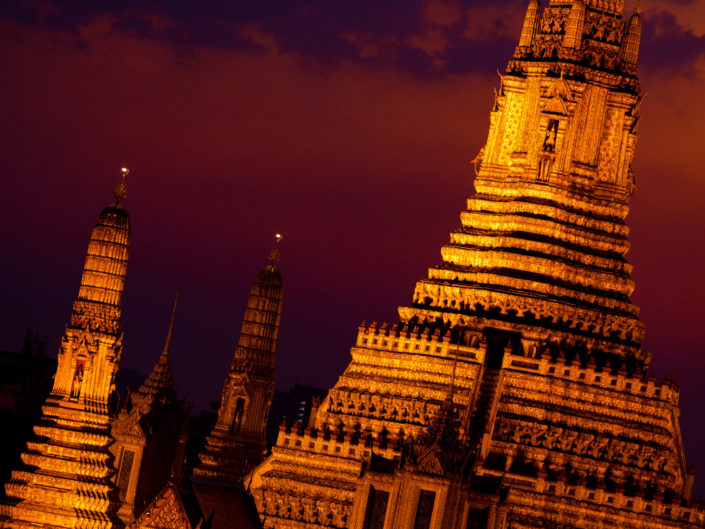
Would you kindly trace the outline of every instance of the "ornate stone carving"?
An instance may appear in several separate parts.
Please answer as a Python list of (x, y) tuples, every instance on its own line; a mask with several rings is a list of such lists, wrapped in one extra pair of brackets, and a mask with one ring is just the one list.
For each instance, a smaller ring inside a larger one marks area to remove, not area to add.
[(236, 483), (263, 458), (266, 448), (265, 431), (274, 388), (274, 363), (276, 342), (281, 312), (283, 283), (281, 274), (277, 267), (281, 235), (277, 233), (275, 250), (270, 254), (270, 265), (259, 272), (251, 289), (240, 337), (224, 384), (217, 422), (207, 440), (206, 448), (201, 455), (201, 465), (194, 470), (195, 475), (205, 479)]
[(122, 342), (119, 320), (120, 304), (126, 271), (130, 236), (129, 215), (117, 203), (102, 210), (91, 235), (79, 291), (69, 323), (62, 338), (52, 390), (42, 410), (42, 418), (35, 428), (38, 439), (29, 442), (21, 460), (30, 467), (14, 471), (5, 489), (10, 500), (0, 511), (0, 526), (11, 527), (46, 526), (71, 528), (82, 527), (109, 528), (117, 519), (115, 514), (119, 506), (114, 487), (110, 480), (113, 471), (109, 446), (112, 442), (109, 432), (108, 403), (119, 361)]

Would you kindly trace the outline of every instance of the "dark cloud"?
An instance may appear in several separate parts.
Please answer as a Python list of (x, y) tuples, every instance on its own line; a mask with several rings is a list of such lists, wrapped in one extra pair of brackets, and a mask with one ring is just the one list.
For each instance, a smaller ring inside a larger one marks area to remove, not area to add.
[(691, 6), (695, 4), (695, 0), (662, 0), (663, 2), (667, 4), (671, 4), (677, 6)]
[[(647, 71), (678, 73), (687, 75), (694, 73), (696, 63), (705, 53), (705, 36), (697, 36), (690, 30), (683, 27), (673, 13), (661, 10), (646, 12), (643, 17), (644, 21), (640, 59), (641, 66)], [(691, 4), (686, 0), (678, 0), (678, 3)]]
[[(6, 2), (0, 5), (0, 16), (26, 24), (73, 31), (103, 16), (111, 22), (105, 31), (120, 32), (169, 44), (183, 54), (200, 47), (253, 52), (271, 51), (269, 44), (275, 44), (278, 52), (300, 54), (303, 58), (327, 64), (348, 60), (423, 76), (441, 76), (494, 69), (505, 62), (515, 44), (524, 8), (524, 2), (479, 0), (460, 2), (449, 0), (345, 0), (332, 2), (328, 0), (279, 0), (236, 2), (150, 1), (124, 0), (126, 1)], [(700, 37), (681, 25), (673, 12), (655, 9), (645, 12), (642, 64), (647, 71), (668, 71), (693, 67), (705, 50), (705, 37)], [(673, 5), (674, 10), (693, 5), (692, 0), (666, 0), (660, 6)], [(261, 38), (252, 38), (253, 27)]]
[[(0, 16), (28, 24), (54, 29), (73, 31), (101, 17), (109, 17), (111, 30), (171, 44), (180, 51), (201, 47), (250, 51), (263, 50), (262, 44), (242, 35), (254, 26), (277, 43), (279, 51), (296, 53), (325, 63), (349, 60), (423, 75), (474, 71), (503, 60), (511, 46), (505, 32), (517, 33), (518, 28), (508, 28), (502, 18), (489, 19), (481, 36), (468, 35), (468, 19), (473, 20), (472, 10), (489, 6), (523, 10), (522, 5), (514, 8), (512, 0), (462, 2), (435, 0), (389, 0), (381, 3), (373, 0), (342, 1), (314, 0), (276, 0), (252, 2), (131, 1), (117, 2), (64, 2), (53, 4), (45, 2), (6, 3), (0, 6)], [(440, 44), (431, 54), (423, 44)]]

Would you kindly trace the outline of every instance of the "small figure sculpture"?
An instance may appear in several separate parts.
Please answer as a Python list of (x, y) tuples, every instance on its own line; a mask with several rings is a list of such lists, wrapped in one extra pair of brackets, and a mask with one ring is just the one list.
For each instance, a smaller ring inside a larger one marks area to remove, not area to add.
[(557, 134), (558, 126), (558, 121), (552, 120), (549, 124), (547, 128), (545, 137), (543, 145), (543, 149), (545, 152), (549, 152), (553, 153), (555, 149), (556, 143)]
[(71, 394), (71, 399), (78, 399), (80, 395), (83, 378), (83, 363), (79, 362), (76, 367), (72, 383)]

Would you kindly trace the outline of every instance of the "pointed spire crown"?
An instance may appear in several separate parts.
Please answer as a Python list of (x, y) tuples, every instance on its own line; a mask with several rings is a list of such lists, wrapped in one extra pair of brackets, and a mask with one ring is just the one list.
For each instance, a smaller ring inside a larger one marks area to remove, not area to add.
[[(89, 327), (94, 330), (115, 334), (119, 334), (120, 305), (126, 276), (130, 239), (130, 221), (128, 212), (116, 202), (102, 210), (91, 233), (78, 295), (74, 305), (70, 325), (74, 327), (83, 328)], [(124, 181), (127, 171), (123, 170), (123, 180), (116, 190), (115, 197), (124, 197)]]
[[(281, 271), (277, 267), (279, 256), (279, 245), (282, 238), (282, 234), (276, 234), (274, 248), (270, 254), (270, 264), (259, 271), (250, 289), (247, 305), (237, 349), (254, 349), (274, 355), (283, 298), (283, 279)], [(237, 363), (237, 355), (235, 355), (232, 366)]]

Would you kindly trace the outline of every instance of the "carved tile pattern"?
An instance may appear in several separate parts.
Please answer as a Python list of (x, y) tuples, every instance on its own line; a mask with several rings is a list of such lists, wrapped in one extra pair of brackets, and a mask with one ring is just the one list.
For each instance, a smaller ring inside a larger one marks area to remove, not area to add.
[(328, 412), (343, 414), (347, 417), (355, 417), (390, 421), (396, 423), (405, 423), (423, 426), (427, 424), (430, 419), (436, 412), (439, 406), (427, 402), (421, 399), (404, 399), (393, 396), (383, 395), (375, 395), (367, 393), (348, 391), (344, 389), (331, 390), (329, 397)]
[(326, 499), (301, 496), (292, 497), (277, 491), (268, 490), (259, 493), (258, 503), (262, 506), (262, 513), (265, 517), (267, 527), (279, 527), (282, 520), (301, 522), (319, 527), (325, 527), (339, 529), (347, 528), (347, 521), (349, 516), (350, 506)]
[(541, 448), (554, 452), (562, 452), (586, 458), (601, 460), (641, 470), (674, 473), (671, 464), (673, 457), (669, 447), (646, 443), (642, 440), (615, 437), (607, 432), (584, 431), (553, 424), (539, 423), (510, 419), (506, 417), (498, 417), (493, 439), (519, 445)]
[(623, 153), (622, 148), (623, 137), (628, 133), (623, 129), (624, 113), (618, 109), (613, 107), (608, 107), (603, 136), (600, 147), (598, 173), (598, 179), (604, 182), (615, 183), (620, 179), (618, 173), (618, 167), (619, 159)]

